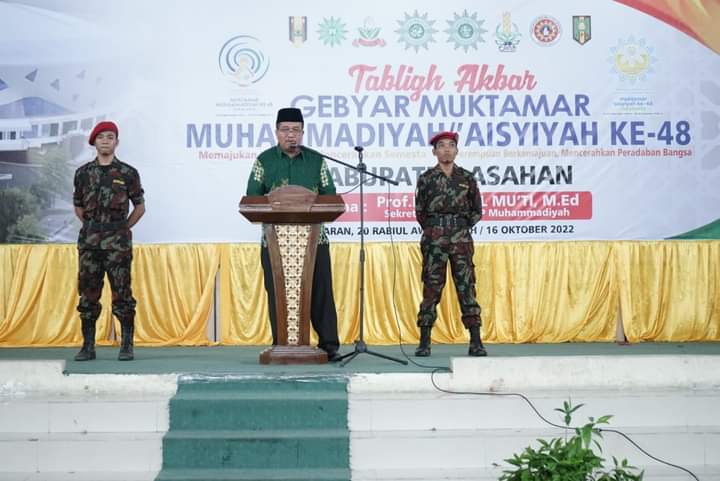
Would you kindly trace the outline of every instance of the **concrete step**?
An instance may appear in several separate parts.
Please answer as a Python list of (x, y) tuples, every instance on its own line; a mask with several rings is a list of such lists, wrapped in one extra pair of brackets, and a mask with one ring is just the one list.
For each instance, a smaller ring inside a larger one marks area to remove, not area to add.
[(55, 394), (36, 394), (29, 396), (0, 396), (0, 428), (3, 433), (66, 433), (157, 432), (164, 433), (168, 428), (168, 399), (144, 396), (140, 398), (129, 396), (125, 398), (115, 396), (109, 397), (82, 395), (59, 396)]
[[(340, 442), (350, 451), (353, 480), (497, 480), (503, 468), (493, 466), (535, 442), (536, 437), (557, 437), (563, 432), (545, 425), (523, 400), (508, 395), (510, 390), (523, 390), (547, 419), (560, 424), (560, 414), (552, 411), (568, 399), (587, 405), (576, 413), (573, 424), (581, 424), (590, 416), (613, 415), (610, 427), (626, 432), (651, 454), (688, 468), (704, 481), (720, 481), (720, 362), (712, 356), (593, 358), (459, 358), (453, 361), (454, 373), (422, 374), (355, 375), (348, 386), (350, 438)], [(161, 467), (162, 433), (168, 428), (167, 403), (176, 390), (177, 376), (62, 375), (64, 362), (0, 362), (0, 480), (61, 481), (141, 481), (153, 479)], [(618, 436), (608, 433), (604, 442), (606, 459), (614, 454), (647, 471), (646, 480), (689, 481), (691, 476), (653, 462)], [(238, 389), (234, 380), (214, 386), (198, 385), (179, 395), (187, 400), (200, 400), (209, 392)], [(233, 477), (211, 477), (212, 472), (184, 467), (172, 471), (181, 479), (224, 480)], [(282, 395), (310, 398), (318, 386), (303, 379)], [(244, 442), (233, 435), (219, 441), (231, 445), (231, 457), (244, 455), (245, 448), (234, 450)], [(341, 382), (319, 397), (341, 397), (346, 386)], [(209, 456), (215, 456), (228, 446), (211, 442), (204, 447)], [(437, 391), (432, 382), (444, 390), (483, 392), (483, 396), (447, 394)], [(318, 479), (334, 479), (330, 469), (318, 474)], [(179, 458), (193, 456), (193, 448), (178, 453)], [(268, 387), (265, 379), (257, 379), (256, 389)], [(249, 399), (260, 396), (246, 392), (235, 397)], [(274, 479), (265, 472), (259, 479)], [(291, 475), (300, 468), (277, 476)]]
[[(505, 393), (487, 393), (483, 395), (450, 394), (434, 391), (417, 392), (353, 392), (349, 401), (349, 425), (352, 432), (370, 431), (435, 430), (478, 429), (542, 429), (548, 426), (533, 409), (525, 399)], [(573, 416), (573, 425), (583, 425), (589, 417), (597, 418), (604, 415), (612, 415), (609, 427), (697, 426), (720, 429), (720, 390), (685, 391), (681, 390), (632, 391), (584, 390), (580, 391), (538, 391), (525, 393), (526, 398), (532, 403), (542, 416), (553, 423), (563, 425), (562, 414), (554, 410), (569, 400), (575, 405), (585, 404)]]
[(1, 361), (0, 366), (0, 474), (0, 479), (59, 480), (68, 479), (108, 481), (120, 480), (135, 481), (154, 479), (162, 464), (162, 438), (168, 427), (168, 401), (176, 390), (177, 375), (63, 375), (65, 361)]
[(77, 472), (59, 472), (25, 473), (0, 471), (0, 478), (4, 481), (154, 481), (159, 471), (154, 471), (99, 471)]
[[(564, 436), (559, 430), (526, 430), (459, 430), (415, 431), (384, 431), (380, 433), (351, 433), (352, 458), (352, 469), (371, 470), (433, 469), (448, 466), (471, 469), (487, 469), (522, 451), (528, 446), (539, 447), (537, 439), (542, 438), (547, 440)], [(705, 430), (690, 431), (663, 427), (655, 430), (624, 428), (623, 432), (650, 454), (667, 462), (680, 465), (720, 467), (720, 430), (709, 432)], [(602, 456), (610, 461), (614, 455), (617, 459), (626, 459), (633, 465), (651, 465), (655, 463), (621, 437), (612, 433), (605, 433), (602, 443), (603, 449)], [(418, 457), (419, 452), (432, 453), (432, 456)]]
[(69, 376), (64, 375), (65, 361), (59, 360), (43, 360), (11, 361), (1, 360), (0, 365), (0, 396), (20, 396), (28, 394), (46, 393), (51, 396), (88, 395), (102, 396), (107, 395), (126, 397), (146, 396), (169, 398), (177, 391), (178, 374), (138, 375), (101, 374), (76, 374)]
[(42, 473), (63, 472), (142, 471), (156, 471), (160, 469), (162, 457), (162, 441), (163, 433), (2, 433), (0, 441), (0, 458), (2, 462), (0, 469), (7, 472)]
[[(77, 472), (21, 473), (0, 471), (0, 478), (4, 481), (219, 481), (239, 480), (246, 481), (344, 481), (348, 480), (359, 481), (497, 481), (502, 473), (502, 468), (484, 469), (472, 469), (454, 468), (449, 466), (441, 469), (362, 470), (354, 470), (350, 473), (345, 470), (294, 470), (289, 473), (279, 473), (269, 474), (265, 470), (257, 475), (244, 469), (239, 473), (235, 470), (191, 470), (185, 469), (178, 471), (171, 470), (169, 475), (158, 475), (157, 471), (147, 472), (124, 471), (120, 472), (101, 471)], [(649, 481), (693, 481), (690, 475), (672, 468), (648, 467), (645, 471), (645, 479)], [(703, 467), (689, 466), (688, 468), (702, 481), (720, 481), (720, 470), (710, 470)]]
[[(352, 481), (482, 481), (497, 481), (502, 474), (504, 467), (497, 467), (484, 469), (472, 468), (458, 468), (451, 466), (442, 468), (410, 469), (406, 468), (394, 470), (368, 470), (352, 469)], [(644, 479), (648, 481), (693, 481), (693, 477), (682, 471), (669, 467), (645, 466)], [(720, 469), (709, 469), (703, 466), (686, 467), (702, 481), (720, 481)]]
[(706, 355), (680, 355), (676, 356), (650, 355), (622, 355), (618, 356), (556, 356), (534, 357), (527, 356), (496, 358), (490, 357), (479, 360), (467, 357), (451, 358), (452, 374), (447, 385), (455, 391), (467, 390), (496, 392), (550, 390), (613, 390), (628, 391), (662, 389), (689, 389), (693, 390), (716, 389), (720, 387), (720, 356)]
[[(428, 374), (359, 374), (353, 377), (349, 386), (349, 418), (353, 480), (438, 480), (498, 479), (506, 459), (530, 446), (537, 446), (536, 439), (562, 437), (564, 430), (548, 426), (516, 392), (527, 397), (543, 417), (555, 424), (563, 425), (562, 414), (554, 410), (570, 399), (574, 405), (585, 404), (573, 417), (572, 426), (584, 425), (588, 418), (612, 415), (608, 428), (624, 432), (653, 456), (704, 474), (700, 479), (718, 480), (720, 468), (720, 360), (713, 356), (683, 356), (662, 358), (654, 356), (579, 357), (452, 359), (453, 371)], [(652, 474), (644, 479), (691, 480), (689, 475), (655, 462), (618, 435), (607, 432), (603, 442), (603, 457), (611, 461), (613, 455)], [(417, 453), (433, 453), (426, 457)]]

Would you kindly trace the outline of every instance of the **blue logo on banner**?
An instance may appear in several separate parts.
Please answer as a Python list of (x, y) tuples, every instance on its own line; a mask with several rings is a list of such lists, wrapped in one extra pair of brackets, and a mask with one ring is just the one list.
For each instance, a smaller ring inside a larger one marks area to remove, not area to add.
[(218, 59), (220, 71), (233, 82), (243, 87), (248, 86), (261, 80), (265, 75), (269, 67), (269, 60), (261, 50), (259, 40), (251, 36), (240, 35), (229, 39), (222, 47), (219, 53)]

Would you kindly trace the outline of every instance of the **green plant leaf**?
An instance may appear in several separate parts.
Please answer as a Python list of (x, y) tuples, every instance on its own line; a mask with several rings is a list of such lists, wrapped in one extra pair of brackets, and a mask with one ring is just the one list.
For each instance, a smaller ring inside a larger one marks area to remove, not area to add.
[(538, 447), (528, 446), (520, 453), (505, 461), (512, 465), (512, 469), (504, 471), (500, 481), (643, 481), (643, 472), (636, 474), (637, 469), (629, 464), (626, 459), (619, 461), (613, 457), (614, 469), (604, 469), (605, 460), (590, 447), (596, 447), (602, 454), (602, 433), (597, 424), (607, 424), (611, 416), (603, 416), (599, 418), (590, 417), (588, 423), (578, 428), (569, 428), (572, 416), (583, 404), (573, 406), (571, 401), (564, 401), (562, 407), (554, 410), (563, 413), (568, 427), (564, 431), (564, 436), (549, 440), (540, 438), (536, 440)]
[(592, 425), (589, 424), (584, 426), (581, 429), (581, 436), (582, 442), (584, 447), (588, 448), (592, 439), (592, 435), (593, 433), (592, 429)]
[(614, 416), (611, 415), (603, 415), (605, 416), (601, 416), (596, 422), (596, 424), (609, 424), (609, 420)]

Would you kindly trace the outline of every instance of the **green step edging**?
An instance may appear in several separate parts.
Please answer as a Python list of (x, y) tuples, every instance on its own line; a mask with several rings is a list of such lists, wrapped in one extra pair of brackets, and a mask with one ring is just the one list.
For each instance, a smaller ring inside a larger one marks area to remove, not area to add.
[[(303, 428), (308, 429), (347, 428), (347, 397), (336, 393), (305, 393), (300, 397), (296, 393), (280, 392), (277, 398), (270, 399), (256, 394), (242, 396), (232, 393), (201, 395), (190, 398), (184, 397), (171, 399), (170, 408), (175, 414), (170, 420), (170, 430), (224, 429), (251, 430), (274, 429), (294, 429)], [(214, 410), (205, 409), (209, 402), (213, 404)], [(242, 412), (236, 409), (237, 405), (242, 405)]]
[(344, 376), (262, 377), (188, 377), (180, 378), (177, 392), (170, 402), (170, 429), (163, 440), (163, 467), (156, 480), (202, 479), (217, 480), (277, 479), (292, 481), (349, 479), (349, 432), (347, 422), (348, 401), (347, 390), (348, 379)]
[(200, 433), (196, 431), (180, 432), (182, 437), (169, 432), (163, 442), (164, 467), (173, 468), (233, 468), (237, 469), (250, 468), (340, 468), (347, 467), (349, 462), (349, 435), (341, 430), (315, 431), (316, 436), (309, 436), (305, 430), (295, 431), (211, 432), (207, 431)]
[(212, 392), (240, 392), (244, 393), (253, 392), (275, 391), (279, 389), (286, 391), (303, 391), (316, 392), (335, 391), (341, 393), (347, 393), (347, 377), (343, 375), (332, 376), (328, 375), (306, 376), (223, 376), (194, 375), (180, 377), (178, 395), (189, 394), (195, 392), (205, 393)]
[(276, 469), (271, 471), (264, 469), (185, 469), (164, 469), (156, 479), (156, 481), (307, 481), (311, 480), (318, 481), (351, 481), (351, 469)]

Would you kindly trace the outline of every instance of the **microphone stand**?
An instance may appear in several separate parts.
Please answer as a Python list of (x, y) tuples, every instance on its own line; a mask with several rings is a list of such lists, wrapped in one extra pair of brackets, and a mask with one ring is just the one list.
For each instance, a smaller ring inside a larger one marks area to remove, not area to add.
[(303, 148), (322, 156), (324, 158), (354, 170), (360, 173), (360, 245), (360, 255), (359, 259), (360, 269), (360, 289), (359, 312), (359, 337), (354, 343), (354, 351), (340, 356), (340, 366), (344, 366), (350, 362), (361, 353), (364, 353), (406, 365), (408, 361), (396, 358), (370, 350), (364, 340), (364, 287), (365, 277), (364, 273), (365, 259), (364, 236), (364, 192), (363, 187), (366, 175), (385, 181), (393, 185), (397, 186), (398, 182), (388, 178), (366, 171), (366, 167), (363, 161), (363, 146), (355, 146), (354, 149), (358, 154), (358, 162), (357, 167), (331, 157), (312, 149), (303, 146)]

